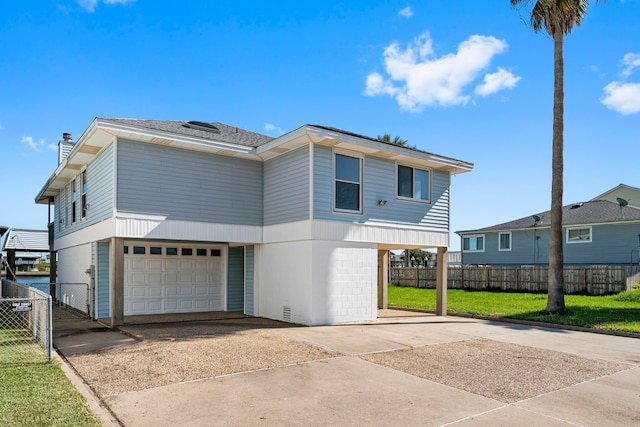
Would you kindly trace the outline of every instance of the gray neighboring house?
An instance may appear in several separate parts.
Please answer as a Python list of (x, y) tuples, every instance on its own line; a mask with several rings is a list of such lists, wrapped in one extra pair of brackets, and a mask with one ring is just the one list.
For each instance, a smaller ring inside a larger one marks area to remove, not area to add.
[[(48, 231), (43, 230), (9, 229), (1, 249), (6, 255), (6, 261), (9, 265), (12, 271), (29, 271), (43, 259), (47, 257), (49, 249), (48, 238)], [(2, 227), (0, 227), (0, 235), (5, 233), (2, 233)]]
[[(563, 207), (563, 238), (564, 261), (565, 265), (636, 265), (640, 263), (640, 189), (621, 184), (589, 201), (571, 204)], [(480, 229), (455, 232), (461, 237), (462, 265), (547, 265), (549, 256), (550, 211), (546, 211), (512, 221)]]

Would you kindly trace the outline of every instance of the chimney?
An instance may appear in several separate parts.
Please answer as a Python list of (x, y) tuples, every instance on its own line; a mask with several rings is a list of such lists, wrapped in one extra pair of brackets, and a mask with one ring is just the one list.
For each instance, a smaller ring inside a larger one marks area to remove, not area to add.
[(66, 158), (73, 147), (75, 143), (72, 140), (72, 134), (64, 132), (63, 135), (63, 139), (59, 141), (58, 146), (58, 164), (62, 163), (62, 161)]

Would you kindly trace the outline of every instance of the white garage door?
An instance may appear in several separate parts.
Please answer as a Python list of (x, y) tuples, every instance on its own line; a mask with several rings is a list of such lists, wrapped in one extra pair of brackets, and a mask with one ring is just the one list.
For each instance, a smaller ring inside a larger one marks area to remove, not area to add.
[(201, 312), (210, 311), (223, 311), (225, 307), (225, 269), (226, 249), (221, 246), (180, 244), (172, 243), (125, 242), (124, 315)]

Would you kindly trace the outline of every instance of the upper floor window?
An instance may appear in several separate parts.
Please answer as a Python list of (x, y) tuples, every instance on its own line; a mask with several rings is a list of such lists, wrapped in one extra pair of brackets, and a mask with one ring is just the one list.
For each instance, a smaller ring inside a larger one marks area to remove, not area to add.
[(397, 165), (397, 197), (406, 198), (429, 202), (430, 198), (430, 178), (429, 171), (401, 165)]
[(362, 211), (361, 207), (362, 193), (362, 158), (336, 153), (334, 157), (334, 209), (338, 211), (342, 211), (354, 213), (358, 213)]
[(484, 252), (484, 235), (477, 235), (475, 236), (467, 236), (463, 237), (463, 251), (468, 252)]
[(591, 231), (591, 227), (585, 227), (581, 228), (568, 228), (566, 232), (567, 234), (567, 243), (586, 243), (591, 242), (592, 238)]
[(75, 178), (72, 182), (72, 203), (71, 207), (72, 223), (75, 223), (77, 218), (76, 215), (76, 207), (77, 197), (76, 186), (76, 182)]
[(82, 172), (81, 177), (81, 216), (82, 219), (86, 218), (87, 212), (87, 185), (86, 170)]
[(498, 246), (499, 251), (510, 251), (511, 249), (511, 232), (501, 232), (500, 234), (499, 232), (499, 238), (498, 240), (499, 244), (499, 248)]

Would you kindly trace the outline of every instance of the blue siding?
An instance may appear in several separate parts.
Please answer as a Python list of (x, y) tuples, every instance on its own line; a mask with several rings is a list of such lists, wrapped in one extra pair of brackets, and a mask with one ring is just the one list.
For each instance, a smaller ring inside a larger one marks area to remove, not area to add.
[(97, 289), (97, 307), (96, 314), (97, 318), (106, 318), (110, 316), (110, 263), (109, 252), (110, 246), (109, 242), (97, 242), (97, 273), (96, 275), (97, 281), (96, 285)]
[(262, 183), (263, 167), (261, 162), (186, 150), (132, 141), (118, 140), (118, 157), (117, 210), (127, 212), (160, 215), (164, 215), (170, 220), (180, 220), (229, 224), (262, 225), (263, 212)]
[[(331, 148), (322, 146), (314, 146), (314, 219), (343, 221), (361, 223), (369, 221), (393, 222), (435, 229), (449, 230), (449, 198), (450, 176), (448, 172), (431, 170), (431, 199), (430, 203), (408, 200), (396, 199), (396, 163), (390, 160), (369, 156), (364, 157), (363, 192), (363, 211), (361, 215), (340, 213), (333, 212), (333, 195), (332, 152)], [(387, 204), (383, 206), (378, 206), (379, 200), (387, 200)]]
[[(604, 224), (591, 226), (592, 234), (592, 241), (584, 243), (566, 243), (566, 227), (563, 234), (564, 264), (626, 264), (638, 261), (640, 224), (635, 224)], [(548, 264), (549, 250), (549, 228), (512, 231), (512, 251), (498, 251), (498, 232), (476, 233), (485, 235), (485, 252), (463, 252), (461, 261), (465, 264), (517, 265)]]
[(279, 156), (265, 162), (264, 167), (264, 225), (268, 225), (309, 219), (309, 170), (310, 166), (309, 151), (309, 146), (305, 146), (290, 152)]
[(245, 281), (246, 285), (245, 292), (245, 314), (254, 316), (254, 270), (255, 272), (254, 263), (255, 258), (254, 251), (254, 246), (246, 246), (246, 250)]
[(227, 291), (227, 310), (232, 311), (243, 310), (244, 306), (244, 247), (230, 247), (228, 253), (228, 268)]
[[(72, 189), (70, 184), (55, 197), (55, 238), (59, 237), (97, 223), (105, 219), (111, 218), (113, 214), (113, 143), (101, 151), (92, 162), (87, 165), (86, 173), (87, 183), (87, 215), (85, 219), (81, 219), (81, 203), (82, 189), (81, 174), (76, 175), (76, 215), (77, 221), (72, 225), (71, 220)], [(62, 220), (62, 230), (60, 229), (61, 225)]]

